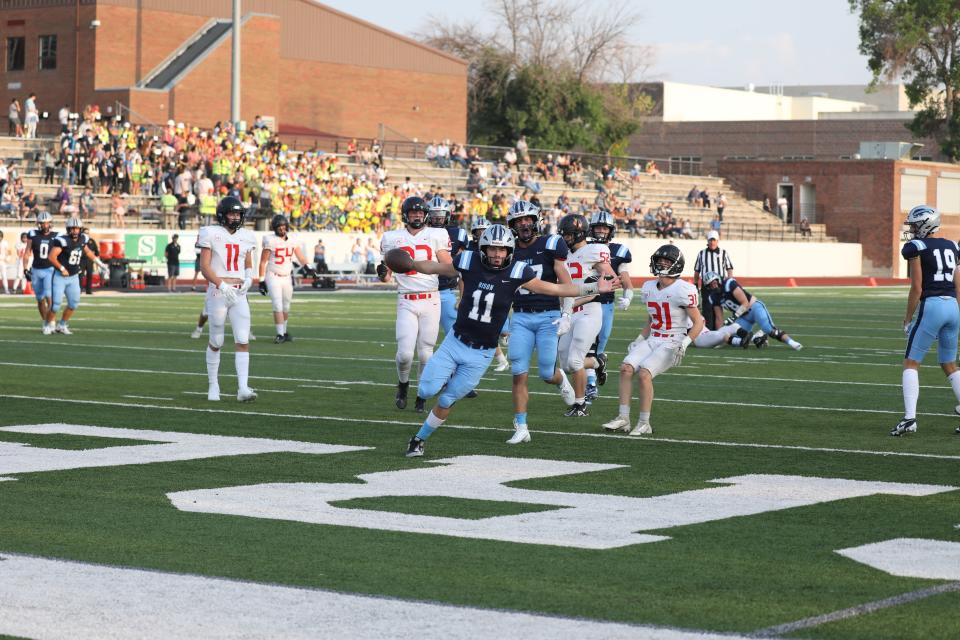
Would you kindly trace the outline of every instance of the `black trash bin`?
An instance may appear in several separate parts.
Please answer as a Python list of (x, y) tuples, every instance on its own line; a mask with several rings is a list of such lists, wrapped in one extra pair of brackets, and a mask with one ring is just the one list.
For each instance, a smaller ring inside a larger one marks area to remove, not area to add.
[(112, 288), (126, 288), (129, 284), (129, 277), (127, 264), (125, 260), (109, 260), (109, 286)]

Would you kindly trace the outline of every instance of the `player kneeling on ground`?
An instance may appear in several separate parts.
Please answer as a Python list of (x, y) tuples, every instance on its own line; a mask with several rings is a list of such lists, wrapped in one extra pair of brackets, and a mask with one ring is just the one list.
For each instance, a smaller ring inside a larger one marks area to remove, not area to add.
[[(649, 322), (635, 342), (629, 345), (628, 352), (620, 369), (619, 398), (619, 415), (602, 426), (609, 431), (623, 431), (632, 436), (651, 434), (650, 416), (654, 394), (653, 378), (680, 363), (688, 346), (703, 331), (704, 321), (698, 307), (698, 291), (693, 285), (680, 279), (685, 263), (681, 250), (673, 245), (663, 245), (650, 258), (650, 270), (658, 278), (644, 283), (641, 290), (641, 297), (649, 315)], [(634, 374), (638, 376), (640, 412), (636, 426), (631, 429), (630, 418), (631, 387)]]
[(259, 267), (259, 290), (262, 295), (269, 295), (272, 305), (276, 331), (275, 343), (292, 342), (292, 338), (287, 329), (287, 325), (293, 292), (293, 284), (291, 278), (294, 256), (299, 261), (301, 274), (310, 277), (316, 276), (315, 270), (308, 265), (300, 248), (288, 234), (289, 222), (284, 215), (278, 214), (272, 217), (271, 225), (274, 235), (264, 236)]
[(516, 291), (521, 286), (534, 293), (563, 297), (591, 295), (612, 290), (620, 284), (615, 277), (592, 283), (560, 285), (539, 280), (535, 271), (525, 263), (513, 262), (515, 239), (510, 230), (502, 225), (492, 225), (481, 236), (478, 251), (465, 251), (451, 264), (412, 260), (404, 250), (393, 250), (384, 255), (388, 266), (396, 272), (416, 271), (422, 273), (451, 276), (460, 275), (464, 284), (463, 295), (452, 333), (445, 337), (440, 347), (424, 368), (418, 388), (418, 399), (441, 395), (418, 433), (408, 442), (407, 457), (423, 456), (424, 442), (449, 416), (453, 404), (475, 387), (493, 357), (500, 329), (504, 324)]
[[(802, 344), (794, 340), (784, 332), (776, 327), (764, 303), (747, 291), (734, 278), (722, 278), (718, 273), (706, 272), (703, 277), (703, 284), (708, 293), (708, 308), (714, 308), (718, 322), (722, 321), (722, 308), (733, 312), (734, 323), (742, 328), (745, 332), (749, 332), (756, 323), (760, 328), (752, 337), (753, 344), (758, 348), (765, 348), (768, 344), (767, 335), (772, 336), (796, 350), (802, 349)], [(742, 334), (731, 341), (734, 346), (740, 345), (743, 338)], [(719, 327), (723, 323), (713, 325)]]
[(207, 400), (220, 401), (219, 376), (220, 350), (223, 345), (226, 321), (229, 317), (235, 344), (235, 364), (238, 381), (237, 399), (242, 402), (256, 400), (257, 394), (248, 387), (249, 359), (250, 311), (246, 296), (253, 280), (253, 263), (252, 254), (256, 246), (256, 238), (252, 232), (242, 228), (245, 214), (243, 205), (237, 198), (229, 196), (221, 200), (215, 213), (218, 224), (200, 228), (197, 244), (201, 249), (199, 265), (204, 278), (208, 281), (205, 309), (209, 316), (210, 336), (206, 356), (209, 387)]

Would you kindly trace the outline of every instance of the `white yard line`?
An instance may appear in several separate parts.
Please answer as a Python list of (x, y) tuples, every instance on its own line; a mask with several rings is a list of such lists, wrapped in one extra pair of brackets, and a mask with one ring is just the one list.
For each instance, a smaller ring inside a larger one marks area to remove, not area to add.
[(172, 400), (172, 398), (168, 397), (149, 396), (141, 395), (124, 395), (121, 397), (136, 399), (161, 400)]
[[(285, 413), (247, 410), (237, 410), (131, 403), (9, 394), (1, 394), (0, 398), (18, 399), (42, 402), (55, 402), (129, 408), (153, 409), (199, 413), (298, 419), (303, 420), (392, 425), (412, 427), (421, 427), (422, 421), (410, 421), (358, 418), (354, 417)], [(637, 442), (662, 442), (678, 444), (740, 448), (791, 450), (824, 453), (854, 454), (887, 457), (899, 457), (929, 459), (960, 460), (960, 455), (952, 455), (870, 450), (757, 443), (744, 443), (687, 439), (665, 438), (655, 436), (640, 438), (596, 433), (535, 430), (538, 435), (547, 435), (580, 438), (603, 438)], [(449, 429), (491, 431), (506, 433), (512, 432), (512, 428), (502, 428), (447, 423), (442, 428)], [(895, 413), (876, 410), (839, 410), (876, 413)], [(691, 402), (686, 400), (673, 400), (658, 398), (658, 400), (670, 402)], [(727, 405), (726, 401), (707, 404)], [(737, 405), (744, 406), (766, 407), (766, 405)], [(819, 408), (830, 412), (835, 409)], [(792, 407), (799, 410), (806, 407)]]

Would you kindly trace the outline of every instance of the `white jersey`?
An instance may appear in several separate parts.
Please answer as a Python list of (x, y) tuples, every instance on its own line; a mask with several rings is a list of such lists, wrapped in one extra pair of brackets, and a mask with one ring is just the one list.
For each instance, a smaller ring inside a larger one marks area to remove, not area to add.
[(262, 251), (271, 251), (271, 255), (266, 267), (266, 272), (278, 276), (289, 276), (292, 270), (295, 249), (298, 245), (294, 242), (289, 234), (285, 239), (273, 234), (263, 236), (262, 247)]
[[(449, 251), (450, 245), (449, 234), (445, 228), (424, 227), (415, 235), (411, 234), (405, 227), (400, 229), (386, 232), (383, 236), (380, 247), (381, 255), (392, 249), (402, 248), (416, 260), (437, 261), (437, 252), (442, 251)], [(413, 271), (405, 273), (394, 273), (399, 293), (418, 293), (438, 290), (438, 276), (423, 274)]]
[(7, 240), (3, 239), (4, 240), (0, 240), (0, 264), (14, 263), (11, 255), (9, 252), (9, 246)]
[(219, 278), (231, 278), (244, 279), (244, 274), (246, 256), (256, 249), (257, 242), (254, 233), (250, 230), (241, 228), (232, 234), (222, 226), (212, 225), (200, 228), (197, 243), (197, 247), (210, 249), (212, 253), (210, 265), (213, 271)]
[(654, 279), (644, 283), (641, 288), (641, 299), (645, 305), (650, 318), (650, 338), (677, 338), (686, 335), (687, 330), (691, 325), (691, 320), (686, 309), (691, 307), (695, 308), (699, 305), (698, 290), (693, 285), (681, 279), (662, 289), (658, 289), (658, 280)]
[(601, 274), (596, 267), (599, 263), (610, 263), (610, 253), (607, 245), (600, 243), (586, 243), (575, 251), (571, 251), (566, 260), (566, 266), (574, 284), (582, 284), (587, 277)]

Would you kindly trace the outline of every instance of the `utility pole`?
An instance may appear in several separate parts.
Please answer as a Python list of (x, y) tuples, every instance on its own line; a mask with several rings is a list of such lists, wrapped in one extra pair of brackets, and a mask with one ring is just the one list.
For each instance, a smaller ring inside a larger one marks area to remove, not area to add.
[(231, 97), (231, 119), (235, 127), (240, 120), (240, 111), (241, 71), (240, 61), (241, 55), (241, 0), (233, 0), (233, 5), (232, 52)]

